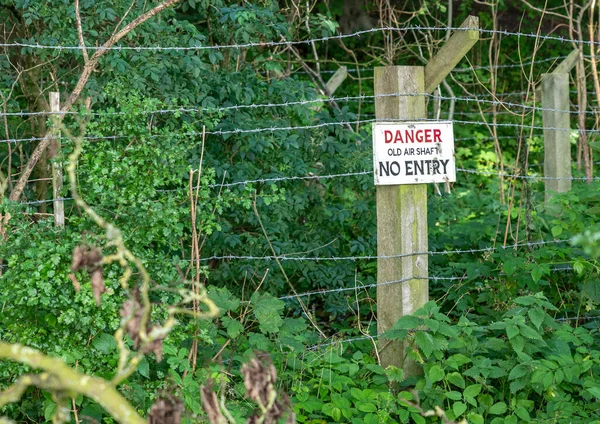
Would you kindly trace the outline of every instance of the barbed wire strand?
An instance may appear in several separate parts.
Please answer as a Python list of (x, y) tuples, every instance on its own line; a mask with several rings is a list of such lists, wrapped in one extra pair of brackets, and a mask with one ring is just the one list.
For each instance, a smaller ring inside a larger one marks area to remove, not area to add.
[(492, 252), (498, 250), (502, 250), (517, 249), (522, 247), (526, 247), (530, 248), (544, 245), (565, 243), (570, 241), (567, 239), (560, 239), (558, 240), (541, 241), (533, 242), (519, 243), (503, 246), (491, 246), (483, 248), (434, 251), (415, 252), (392, 255), (375, 255), (353, 256), (312, 257), (306, 257), (282, 255), (276, 256), (226, 255), (219, 256), (217, 255), (199, 259), (202, 262), (217, 260), (266, 260), (270, 261), (274, 260), (285, 261), (352, 261), (401, 258), (407, 257), (420, 256), (450, 255), (457, 254), (470, 254), (486, 252)]
[[(585, 40), (572, 39), (568, 37), (530, 33), (516, 32), (505, 30), (493, 30), (480, 28), (446, 27), (424, 26), (417, 25), (404, 27), (379, 27), (358, 31), (348, 34), (339, 34), (303, 40), (291, 40), (256, 42), (250, 42), (238, 44), (184, 46), (130, 46), (118, 45), (109, 47), (99, 46), (85, 46), (88, 51), (100, 50), (105, 51), (134, 51), (138, 52), (147, 51), (194, 51), (236, 49), (244, 49), (256, 47), (270, 47), (303, 45), (332, 40), (337, 40), (350, 38), (387, 31), (394, 32), (425, 31), (468, 31), (491, 35), (497, 34), (505, 36), (512, 36), (549, 41), (558, 41), (562, 43), (569, 43), (577, 45), (592, 46), (600, 45), (600, 42)], [(1, 43), (0, 48), (18, 48), (41, 49), (65, 51), (79, 51), (85, 48), (79, 45), (53, 45), (34, 43), (12, 42), (14, 43)]]
[[(502, 100), (488, 100), (484, 95), (467, 97), (447, 96), (429, 93), (390, 93), (388, 94), (366, 95), (337, 97), (333, 96), (307, 100), (290, 101), (275, 103), (263, 103), (242, 105), (220, 106), (192, 106), (129, 112), (118, 111), (112, 112), (82, 112), (81, 115), (102, 116), (145, 115), (152, 114), (183, 113), (217, 113), (247, 109), (270, 108), (284, 108), (292, 106), (321, 104), (333, 101), (338, 102), (363, 102), (372, 101), (378, 98), (395, 97), (426, 97), (432, 99), (487, 104), (494, 106), (504, 106), (508, 108), (518, 107), (526, 110), (537, 111), (563, 112), (577, 115), (580, 111), (538, 107)], [(80, 112), (72, 111), (50, 111), (28, 112), (22, 111), (18, 112), (1, 112), (0, 116), (32, 116), (67, 115), (78, 115)], [(585, 110), (586, 114), (594, 115), (595, 111)]]

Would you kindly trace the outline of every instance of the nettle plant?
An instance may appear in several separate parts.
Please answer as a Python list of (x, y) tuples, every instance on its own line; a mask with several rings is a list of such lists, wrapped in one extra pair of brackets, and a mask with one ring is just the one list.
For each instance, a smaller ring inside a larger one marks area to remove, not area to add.
[(558, 311), (542, 293), (514, 298), (511, 307), (501, 319), (487, 326), (482, 326), (462, 316), (456, 324), (451, 324), (449, 318), (441, 312), (435, 302), (430, 302), (410, 316), (402, 317), (385, 336), (390, 339), (407, 340), (412, 348), (410, 356), (424, 364), (424, 376), (416, 385), (419, 400), (424, 408), (442, 407), (450, 420), (464, 418), (473, 423), (560, 422), (597, 422), (600, 418), (599, 410), (600, 386), (600, 353), (596, 325), (574, 326), (551, 315)]

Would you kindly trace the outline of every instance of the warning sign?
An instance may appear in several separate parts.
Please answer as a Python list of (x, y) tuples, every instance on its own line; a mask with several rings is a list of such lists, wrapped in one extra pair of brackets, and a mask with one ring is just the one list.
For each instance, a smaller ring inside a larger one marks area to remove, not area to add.
[(389, 185), (454, 182), (456, 178), (454, 151), (453, 127), (451, 121), (428, 122), (375, 123), (373, 126), (374, 176), (376, 185)]

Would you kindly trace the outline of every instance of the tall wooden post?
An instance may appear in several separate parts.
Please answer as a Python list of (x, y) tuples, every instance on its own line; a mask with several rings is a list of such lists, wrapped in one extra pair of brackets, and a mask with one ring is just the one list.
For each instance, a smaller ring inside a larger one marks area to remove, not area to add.
[[(64, 227), (65, 223), (64, 212), (64, 201), (60, 200), (63, 183), (63, 173), (62, 162), (60, 161), (61, 151), (60, 133), (58, 129), (54, 129), (54, 138), (51, 143), (49, 149), (49, 159), (54, 159), (52, 166), (52, 178), (54, 206), (54, 216), (55, 226), (60, 227)], [(50, 106), (51, 112), (60, 112), (60, 94), (57, 92), (50, 92), (49, 94)]]
[[(390, 329), (399, 318), (412, 313), (428, 301), (428, 255), (422, 252), (428, 252), (427, 205), (427, 188), (425, 184), (410, 184), (406, 185), (378, 185), (376, 194), (377, 208), (378, 265), (377, 286), (378, 334)], [(446, 76), (479, 38), (477, 17), (469, 16), (460, 27), (468, 30), (457, 30), (426, 67), (394, 66), (375, 68), (375, 103), (377, 120), (416, 120), (426, 117), (425, 94), (433, 92)], [(407, 376), (420, 374), (420, 366), (407, 357), (406, 346), (399, 342), (379, 338), (381, 366), (385, 367), (392, 365), (403, 369)]]
[(544, 174), (546, 178), (545, 183), (546, 200), (554, 193), (561, 193), (570, 191), (572, 185), (571, 176), (571, 162), (569, 96), (569, 75), (565, 73), (551, 73), (544, 76), (541, 86), (542, 110), (544, 132)]
[(561, 193), (570, 191), (572, 186), (570, 132), (569, 73), (576, 63), (580, 51), (576, 50), (560, 63), (552, 73), (542, 74), (539, 93), (541, 97), (544, 132), (544, 174), (546, 178), (545, 183), (545, 194), (546, 200), (554, 193)]
[[(393, 186), (376, 186), (378, 256), (410, 255), (415, 252), (428, 252), (427, 229), (427, 184), (412, 184)], [(401, 316), (410, 314), (428, 301), (428, 256), (424, 255), (384, 258), (378, 258), (378, 283), (400, 280), (408, 280), (397, 284), (382, 285), (377, 287), (378, 323), (378, 334), (388, 330)], [(375, 99), (376, 116), (377, 120), (413, 120), (425, 117), (425, 98), (414, 94), (424, 93), (424, 67), (412, 67), (390, 66), (375, 69)], [(417, 373), (416, 365), (404, 359), (405, 347), (399, 342), (389, 342), (381, 338), (380, 343), (381, 348), (380, 357), (383, 366), (393, 365), (404, 368), (405, 372), (413, 375)], [(400, 93), (400, 96), (377, 97), (383, 95)], [(424, 279), (413, 279), (419, 277)]]

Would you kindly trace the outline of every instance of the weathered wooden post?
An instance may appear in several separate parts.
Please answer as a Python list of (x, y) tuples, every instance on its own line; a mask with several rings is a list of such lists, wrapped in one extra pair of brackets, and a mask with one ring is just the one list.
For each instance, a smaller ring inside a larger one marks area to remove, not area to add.
[[(57, 159), (52, 164), (52, 175), (54, 215), (55, 226), (60, 227), (64, 227), (65, 223), (64, 212), (64, 201), (60, 200), (63, 183), (63, 173), (62, 162), (60, 162), (61, 150), (60, 133), (58, 129), (54, 129), (53, 136), (54, 137), (50, 145), (48, 155), (49, 159)], [(50, 92), (49, 94), (50, 108), (52, 113), (60, 112), (60, 94), (57, 92)]]
[(567, 58), (562, 61), (552, 73), (543, 74), (539, 88), (541, 98), (544, 133), (544, 175), (547, 179), (545, 181), (545, 194), (546, 200), (554, 193), (561, 193), (570, 191), (572, 185), (571, 176), (570, 116), (569, 107), (569, 73), (575, 65), (578, 58), (579, 51), (575, 50)]
[[(428, 301), (428, 257), (426, 253), (428, 249), (427, 208), (427, 188), (424, 183), (400, 185), (377, 185), (376, 199), (377, 203), (378, 271), (377, 303), (378, 307), (378, 334), (388, 331), (400, 317), (412, 313)], [(461, 26), (464, 30), (457, 30), (426, 67), (414, 66), (388, 66), (375, 69), (375, 103), (377, 120), (394, 121), (418, 120), (425, 117), (425, 93), (432, 93), (480, 37), (478, 17), (469, 16)], [(385, 367), (391, 365), (404, 369), (406, 376), (420, 374), (420, 367), (406, 357), (406, 345), (379, 338), (381, 364)], [(376, 163), (375, 174), (376, 180), (381, 172)], [(417, 144), (430, 147), (435, 144), (434, 139), (428, 144)], [(384, 284), (395, 281), (403, 281), (396, 284)]]

